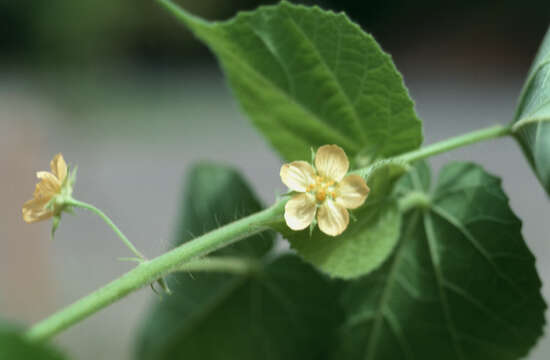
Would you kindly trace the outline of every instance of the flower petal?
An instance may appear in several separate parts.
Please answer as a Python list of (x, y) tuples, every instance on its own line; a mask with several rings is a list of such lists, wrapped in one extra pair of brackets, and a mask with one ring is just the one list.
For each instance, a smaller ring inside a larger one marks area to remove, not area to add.
[(343, 149), (336, 145), (325, 145), (318, 148), (315, 158), (315, 165), (318, 173), (322, 176), (338, 182), (345, 176), (349, 168), (349, 161)]
[(329, 199), (327, 199), (319, 209), (318, 216), (318, 224), (321, 231), (328, 235), (332, 236), (336, 236), (341, 234), (347, 227), (349, 223), (349, 215), (347, 210), (342, 206)]
[(53, 216), (53, 211), (45, 209), (45, 207), (49, 201), (49, 199), (43, 198), (36, 198), (28, 201), (23, 205), (22, 212), (23, 218), (26, 223), (31, 223), (47, 219)]
[(41, 171), (36, 173), (37, 177), (42, 180), (37, 184), (35, 188), (34, 197), (37, 198), (45, 197), (50, 198), (55, 195), (59, 193), (61, 188), (61, 184), (56, 176), (49, 172)]
[(338, 204), (343, 206), (348, 209), (354, 209), (360, 207), (365, 201), (367, 197), (370, 190), (365, 181), (360, 175), (352, 174), (345, 177), (338, 185), (336, 201)]
[(61, 184), (63, 183), (67, 175), (67, 165), (61, 153), (56, 154), (50, 163), (51, 170), (52, 172), (57, 178)]
[(289, 164), (285, 164), (281, 167), (280, 174), (282, 182), (290, 189), (294, 191), (303, 192), (307, 191), (307, 187), (314, 182), (315, 171), (312, 166), (308, 163), (304, 161), (295, 161)]
[(284, 216), (287, 226), (293, 230), (302, 230), (308, 227), (312, 222), (314, 218), (316, 210), (316, 206), (315, 197), (308, 193), (302, 193), (294, 196), (286, 203)]

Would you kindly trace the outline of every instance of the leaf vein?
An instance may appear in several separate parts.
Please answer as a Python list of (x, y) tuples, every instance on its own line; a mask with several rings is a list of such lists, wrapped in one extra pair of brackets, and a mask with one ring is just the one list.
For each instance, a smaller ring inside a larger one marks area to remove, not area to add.
[(311, 49), (315, 51), (320, 64), (327, 70), (327, 74), (329, 74), (340, 91), (351, 110), (352, 117), (356, 125), (358, 131), (363, 141), (366, 142), (366, 135), (362, 126), (361, 125), (360, 117), (349, 96), (342, 86), (334, 70), (329, 67), (325, 60), (322, 56), (317, 46), (303, 29), (299, 26), (294, 17), (289, 14), (289, 18), (294, 25), (295, 29), (310, 43)]
[(517, 295), (523, 298), (525, 296), (521, 290), (513, 280), (501, 271), (500, 267), (494, 262), (492, 258), (488, 252), (481, 244), (475, 236), (466, 228), (461, 224), (459, 220), (442, 208), (436, 205), (432, 206), (432, 211), (444, 220), (459, 230), (462, 234), (471, 244), (478, 252), (491, 266), (495, 272), (499, 277), (505, 281), (513, 288)]
[(445, 321), (453, 346), (456, 355), (459, 360), (465, 360), (463, 352), (451, 313), (451, 311), (443, 285), (445, 280), (440, 267), (440, 263), (434, 231), (432, 220), (429, 212), (425, 212), (424, 219), (424, 224), (429, 251), (438, 287), (442, 308), (446, 321)]

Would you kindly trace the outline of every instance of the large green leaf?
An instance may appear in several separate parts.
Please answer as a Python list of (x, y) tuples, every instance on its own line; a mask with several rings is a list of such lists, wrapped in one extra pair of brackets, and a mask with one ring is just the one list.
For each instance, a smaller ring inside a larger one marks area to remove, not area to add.
[[(535, 260), (521, 236), (521, 223), (511, 210), (498, 178), (488, 174), (479, 166), (463, 163), (453, 163), (442, 170), (435, 191), (426, 193), (431, 199), (430, 208), (411, 210), (403, 221), (402, 235), (396, 251), (378, 271), (349, 285), (343, 298), (348, 318), (341, 335), (342, 341), (334, 359), (391, 360), (439, 359), (476, 360), (511, 360), (523, 357), (542, 334), (545, 305), (540, 293), (541, 283), (535, 269)], [(399, 190), (426, 192), (429, 187), (429, 169), (422, 165), (401, 181)]]
[[(269, 253), (266, 259), (267, 244), (272, 242), (272, 233), (267, 233), (262, 236), (255, 236), (240, 241), (231, 248), (217, 251), (212, 256), (241, 256), (254, 257), (263, 264), (263, 270), (257, 273), (236, 275), (208, 273), (180, 274), (172, 277), (170, 282), (173, 295), (164, 297), (153, 309), (145, 321), (137, 343), (136, 358), (142, 360), (199, 359), (203, 360), (226, 359), (317, 359), (317, 355), (327, 352), (337, 324), (343, 320), (343, 314), (338, 303), (340, 285), (326, 278), (294, 256), (286, 256), (272, 261)], [(192, 237), (183, 229), (190, 229), (198, 234), (233, 220), (237, 216), (243, 216), (260, 206), (246, 184), (234, 171), (221, 167), (205, 165), (196, 168), (189, 177), (185, 198), (183, 223), (178, 242), (185, 241)]]
[(342, 278), (353, 278), (369, 273), (378, 267), (392, 252), (399, 237), (401, 222), (401, 215), (396, 202), (394, 198), (388, 196), (392, 190), (393, 184), (403, 173), (408, 168), (405, 164), (398, 162), (383, 160), (373, 164), (365, 174), (361, 174), (366, 180), (371, 190), (365, 206), (353, 212), (358, 221), (352, 221), (348, 227), (342, 235), (335, 237), (325, 235), (317, 228), (310, 234), (308, 229), (301, 231), (292, 231), (283, 223), (278, 229), (291, 244), (292, 248), (296, 250), (300, 256), (331, 276)]
[(337, 326), (342, 320), (343, 316), (338, 303), (338, 285), (325, 278), (312, 268), (294, 256), (287, 255), (266, 266), (261, 274), (246, 276), (235, 276), (208, 274), (196, 274), (179, 277), (177, 285), (173, 288), (175, 294), (163, 300), (150, 315), (148, 325), (140, 339), (137, 359), (172, 360), (176, 359), (195, 360), (216, 360), (223, 359), (250, 360), (263, 359), (298, 360), (317, 359), (328, 351)]
[(309, 159), (310, 148), (332, 143), (340, 145), (352, 157), (360, 153), (363, 162), (398, 154), (418, 147), (422, 143), (421, 124), (414, 111), (414, 105), (389, 55), (383, 52), (372, 36), (365, 33), (342, 13), (337, 14), (314, 7), (297, 6), (284, 2), (274, 6), (264, 6), (252, 12), (241, 12), (234, 19), (223, 22), (208, 22), (193, 16), (166, 0), (160, 1), (212, 49), (219, 60), (239, 101), (254, 123), (286, 160)]
[(27, 340), (21, 332), (11, 327), (4, 324), (0, 324), (0, 359), (4, 360), (62, 360), (67, 358), (46, 344), (31, 342)]
[(517, 136), (528, 159), (539, 179), (550, 196), (550, 28), (545, 37), (529, 73), (521, 95), (515, 118), (515, 124)]

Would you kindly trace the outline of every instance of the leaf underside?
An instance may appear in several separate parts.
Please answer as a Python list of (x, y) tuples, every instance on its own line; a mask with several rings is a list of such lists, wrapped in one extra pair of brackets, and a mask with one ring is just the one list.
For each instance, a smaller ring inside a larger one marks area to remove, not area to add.
[(541, 183), (550, 196), (550, 28), (545, 37), (528, 75), (527, 80), (521, 95), (515, 118), (515, 123), (519, 128), (517, 136), (528, 159)]

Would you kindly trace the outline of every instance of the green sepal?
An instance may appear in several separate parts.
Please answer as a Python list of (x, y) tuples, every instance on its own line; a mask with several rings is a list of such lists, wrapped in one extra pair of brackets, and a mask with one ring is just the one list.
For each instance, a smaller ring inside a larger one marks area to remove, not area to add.
[(313, 233), (317, 225), (317, 220), (315, 217), (309, 227), (309, 237), (312, 238)]
[(56, 231), (59, 226), (61, 219), (61, 214), (57, 214), (59, 215), (54, 215), (53, 218), (51, 232), (51, 240), (54, 240), (54, 236)]

